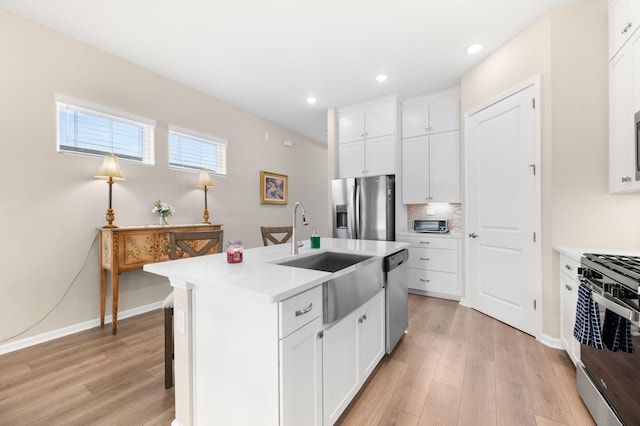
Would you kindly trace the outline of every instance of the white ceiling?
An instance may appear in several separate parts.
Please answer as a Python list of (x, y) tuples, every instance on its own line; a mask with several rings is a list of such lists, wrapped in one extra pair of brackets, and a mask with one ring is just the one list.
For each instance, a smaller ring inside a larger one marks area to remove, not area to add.
[[(578, 0), (224, 0), (0, 0), (0, 7), (54, 29), (205, 93), (322, 142), (326, 142), (326, 109), (393, 94), (405, 98), (458, 85), (461, 74), (554, 7), (574, 3)], [(468, 46), (480, 42), (486, 47), (478, 54), (470, 57), (465, 51)], [(390, 78), (384, 83), (377, 83), (374, 76), (385, 72)], [(319, 99), (313, 107), (306, 103), (306, 98), (312, 95)]]

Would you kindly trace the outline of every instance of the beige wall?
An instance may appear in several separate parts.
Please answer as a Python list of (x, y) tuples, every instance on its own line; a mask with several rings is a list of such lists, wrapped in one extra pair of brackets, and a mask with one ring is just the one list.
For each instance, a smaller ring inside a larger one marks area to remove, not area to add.
[(552, 337), (559, 337), (559, 305), (558, 260), (553, 248), (557, 246), (640, 248), (640, 195), (609, 195), (608, 190), (608, 97), (607, 0), (584, 0), (577, 4), (554, 10), (462, 76), (461, 83), (462, 109), (463, 113), (495, 97), (537, 74), (541, 75), (542, 95), (542, 237), (543, 333)]
[[(5, 244), (0, 245), (2, 318), (0, 325), (0, 345), (40, 321), (35, 327), (15, 340), (99, 318), (98, 254), (95, 239), (96, 228), (104, 224), (107, 199), (107, 184), (93, 178), (102, 159), (55, 153), (56, 122), (54, 94), (60, 94), (156, 119), (156, 165), (150, 167), (120, 161), (126, 181), (114, 184), (114, 207), (117, 225), (153, 224), (157, 220), (150, 212), (153, 202), (158, 199), (171, 203), (176, 211), (171, 224), (200, 222), (203, 208), (203, 191), (194, 187), (198, 173), (168, 170), (166, 130), (169, 124), (228, 139), (228, 177), (214, 177), (215, 188), (209, 191), (209, 208), (213, 223), (223, 223), (226, 239), (241, 238), (247, 247), (262, 245), (258, 226), (290, 224), (293, 201), (300, 200), (306, 204), (310, 227), (302, 230), (302, 237), (307, 238), (315, 226), (322, 235), (329, 235), (327, 215), (327, 151), (324, 145), (105, 53), (0, 10), (0, 51), (3, 57), (0, 72), (0, 121), (2, 125), (3, 164), (0, 169), (1, 219)], [(170, 290), (166, 280), (141, 271), (131, 271), (121, 276), (120, 312), (160, 301)], [(289, 175), (289, 206), (259, 205), (259, 170), (265, 170)], [(292, 149), (282, 145), (283, 138), (294, 142)]]

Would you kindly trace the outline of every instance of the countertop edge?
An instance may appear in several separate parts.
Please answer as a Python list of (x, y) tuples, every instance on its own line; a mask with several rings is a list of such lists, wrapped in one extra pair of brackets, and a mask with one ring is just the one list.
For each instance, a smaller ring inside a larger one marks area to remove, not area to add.
[[(196, 286), (214, 286), (223, 291), (233, 292), (264, 303), (274, 303), (282, 301), (315, 287), (330, 279), (333, 274), (325, 272), (307, 270), (291, 274), (292, 270), (302, 271), (300, 269), (278, 264), (278, 263), (294, 256), (288, 253), (289, 245), (258, 247), (245, 250), (245, 261), (237, 266), (241, 274), (232, 276), (229, 271), (234, 271), (233, 267), (226, 263), (226, 254), (217, 254), (148, 264), (143, 267), (144, 271), (169, 278), (173, 287), (176, 282), (185, 283)], [(409, 243), (400, 241), (386, 241), (344, 240), (324, 238), (325, 246), (318, 250), (310, 248), (308, 240), (297, 256), (305, 256), (325, 251), (346, 252), (378, 257), (384, 257), (409, 247)], [(271, 286), (267, 289), (251, 281), (256, 281), (256, 271), (269, 276)], [(273, 268), (283, 268), (283, 274)]]
[(563, 255), (567, 256), (576, 261), (580, 262), (581, 258), (584, 253), (611, 254), (615, 255), (640, 256), (640, 250), (617, 249), (605, 248), (586, 248), (566, 246), (557, 246), (553, 248), (557, 252)]

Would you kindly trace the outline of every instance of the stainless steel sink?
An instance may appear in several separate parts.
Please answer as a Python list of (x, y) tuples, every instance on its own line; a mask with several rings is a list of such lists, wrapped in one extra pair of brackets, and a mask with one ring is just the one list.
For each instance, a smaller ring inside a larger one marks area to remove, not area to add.
[(341, 319), (361, 306), (383, 288), (384, 280), (381, 257), (366, 256), (347, 253), (326, 252), (302, 257), (298, 257), (279, 263), (281, 265), (328, 272), (332, 272), (332, 278), (323, 284), (323, 323), (329, 324)]
[(371, 256), (365, 256), (346, 253), (328, 252), (323, 252), (318, 254), (295, 258), (278, 264), (282, 265), (328, 272), (334, 273), (351, 266), (371, 258)]

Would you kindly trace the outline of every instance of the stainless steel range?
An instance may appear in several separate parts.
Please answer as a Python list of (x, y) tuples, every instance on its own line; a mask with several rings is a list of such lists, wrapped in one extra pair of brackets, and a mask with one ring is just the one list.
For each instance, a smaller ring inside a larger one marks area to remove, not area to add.
[(604, 341), (603, 350), (585, 344), (581, 344), (581, 359), (577, 371), (577, 384), (580, 395), (598, 425), (640, 425), (640, 332), (639, 328), (640, 312), (640, 257), (623, 256), (587, 253), (582, 256), (580, 270), (581, 280), (591, 291), (591, 297), (598, 304), (600, 330)]

